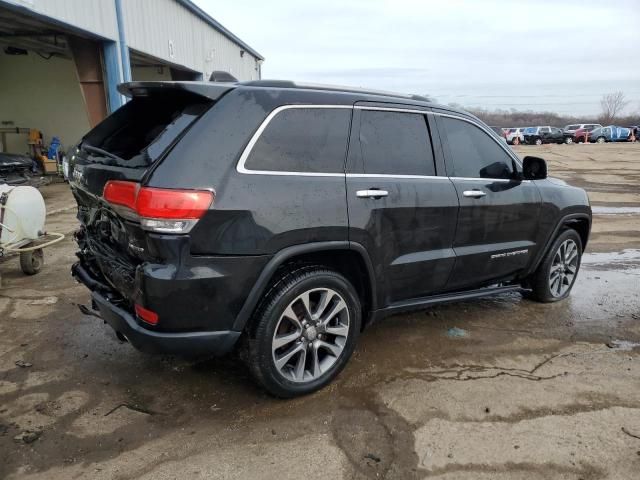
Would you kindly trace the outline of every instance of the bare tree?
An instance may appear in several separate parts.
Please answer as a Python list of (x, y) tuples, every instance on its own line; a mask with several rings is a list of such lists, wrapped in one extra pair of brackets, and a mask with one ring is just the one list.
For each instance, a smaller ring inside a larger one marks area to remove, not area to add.
[(628, 104), (630, 102), (626, 101), (624, 93), (620, 91), (614, 93), (610, 93), (603, 96), (600, 103), (602, 111), (600, 121), (604, 125), (612, 124), (617, 117)]

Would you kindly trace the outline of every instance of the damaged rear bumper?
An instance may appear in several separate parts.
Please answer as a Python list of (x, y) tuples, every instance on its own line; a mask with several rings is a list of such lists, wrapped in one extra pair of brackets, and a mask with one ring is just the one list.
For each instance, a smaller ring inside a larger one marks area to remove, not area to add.
[(72, 267), (72, 275), (92, 291), (92, 298), (100, 313), (101, 318), (112, 327), (115, 332), (123, 336), (137, 349), (144, 352), (170, 354), (185, 356), (201, 356), (212, 355), (219, 356), (229, 353), (233, 348), (242, 332), (229, 330), (213, 331), (168, 332), (151, 330), (141, 325), (133, 314), (113, 303), (109, 298), (108, 287), (92, 277), (79, 262)]
[(117, 332), (121, 334), (137, 349), (144, 352), (194, 356), (209, 355), (219, 356), (231, 352), (241, 333), (242, 332), (230, 331), (200, 332), (186, 332), (170, 333), (151, 331), (139, 325), (133, 315), (114, 305), (106, 298), (99, 293), (93, 292), (92, 297), (96, 304), (103, 319)]

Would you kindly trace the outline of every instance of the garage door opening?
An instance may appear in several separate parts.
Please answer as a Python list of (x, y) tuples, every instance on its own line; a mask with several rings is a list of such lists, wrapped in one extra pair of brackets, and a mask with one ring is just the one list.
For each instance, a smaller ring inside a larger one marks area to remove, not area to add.
[(27, 156), (33, 160), (35, 171), (39, 167), (46, 173), (55, 173), (59, 168), (55, 161), (63, 151), (71, 147), (93, 126), (106, 116), (107, 108), (103, 77), (102, 49), (100, 40), (78, 36), (57, 26), (42, 20), (14, 10), (0, 7), (0, 104), (0, 152)]

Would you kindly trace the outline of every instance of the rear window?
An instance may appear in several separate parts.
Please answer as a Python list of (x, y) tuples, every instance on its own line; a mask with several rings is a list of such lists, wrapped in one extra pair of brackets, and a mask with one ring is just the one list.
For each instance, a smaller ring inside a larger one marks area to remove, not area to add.
[(130, 167), (145, 167), (156, 161), (174, 144), (193, 122), (214, 104), (211, 100), (180, 92), (134, 98), (108, 117), (84, 137), (80, 147), (91, 158), (99, 162)]
[(565, 127), (565, 130), (576, 130), (580, 128), (580, 125), (569, 125)]
[(267, 171), (325, 173), (343, 173), (351, 115), (351, 109), (323, 108), (290, 108), (279, 112), (269, 123), (253, 147), (244, 166), (250, 170)]

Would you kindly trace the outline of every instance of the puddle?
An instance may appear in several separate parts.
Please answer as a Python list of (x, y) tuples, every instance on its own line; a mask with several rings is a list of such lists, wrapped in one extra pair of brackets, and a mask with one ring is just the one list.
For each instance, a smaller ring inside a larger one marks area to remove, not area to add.
[(616, 266), (620, 266), (624, 264), (640, 266), (640, 249), (625, 249), (619, 252), (599, 252), (585, 253), (582, 258), (581, 262), (582, 264), (593, 265), (612, 264)]
[(614, 349), (625, 351), (630, 351), (636, 348), (640, 347), (640, 343), (636, 342), (633, 342), (625, 340), (614, 340), (609, 343), (607, 343), (607, 347)]
[(447, 336), (454, 338), (465, 337), (467, 336), (467, 331), (456, 327), (452, 327), (454, 328), (450, 328), (447, 332)]
[(599, 215), (636, 215), (640, 214), (640, 207), (612, 207), (596, 206), (592, 206), (592, 213)]

